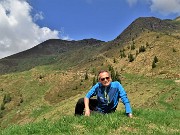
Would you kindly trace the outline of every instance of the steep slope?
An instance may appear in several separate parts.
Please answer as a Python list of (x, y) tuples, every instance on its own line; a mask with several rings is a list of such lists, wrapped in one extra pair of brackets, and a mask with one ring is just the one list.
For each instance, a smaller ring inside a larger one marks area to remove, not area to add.
[(45, 55), (55, 55), (59, 54), (79, 48), (86, 46), (90, 46), (104, 42), (99, 40), (93, 39), (87, 39), (76, 41), (70, 41), (58, 39), (50, 39), (32, 48), (27, 50), (10, 56), (5, 58), (6, 59), (15, 59), (20, 58), (22, 59), (28, 57), (39, 57)]
[(141, 17), (137, 19), (131, 23), (132, 24), (128, 26), (115, 40), (118, 41), (131, 41), (138, 37), (142, 32), (146, 30), (150, 31), (159, 32), (171, 33), (175, 32), (176, 29), (180, 27), (179, 26), (175, 24), (174, 25), (172, 20), (162, 20), (158, 18), (152, 17)]
[[(151, 17), (145, 18), (138, 18), (121, 33), (117, 38), (112, 41), (107, 43), (104, 47), (102, 52), (104, 59), (106, 59), (109, 64), (114, 66), (120, 72), (124, 71), (131, 73), (137, 73), (144, 74), (149, 76), (154, 75), (160, 75), (168, 77), (174, 77), (175, 78), (179, 76), (179, 72), (180, 62), (179, 63), (180, 55), (180, 24), (177, 19), (173, 20), (161, 20), (157, 18)], [(155, 64), (158, 66), (154, 69), (152, 69), (152, 65), (155, 55), (160, 60)], [(129, 55), (133, 56), (133, 61), (129, 63)], [(141, 50), (142, 46), (144, 49), (144, 51)], [(124, 55), (126, 56), (122, 56), (122, 52)]]
[[(28, 70), (34, 67), (43, 65), (47, 65), (55, 63), (59, 63), (62, 67), (65, 63), (70, 66), (74, 65), (75, 62), (67, 60), (70, 59), (73, 57), (75, 58), (76, 56), (79, 58), (75, 59), (79, 62), (82, 57), (78, 57), (80, 55), (79, 53), (82, 49), (87, 50), (99, 45), (101, 43), (103, 43), (104, 42), (99, 40), (93, 39), (86, 39), (78, 41), (68, 41), (57, 39), (50, 39), (52, 40), (48, 40), (32, 48), (27, 50), (13, 55), (2, 59), (0, 61), (0, 65), (1, 71), (0, 69), (0, 74), (3, 74), (13, 72), (18, 72)], [(59, 62), (64, 61), (61, 63)], [(65, 57), (69, 56), (68, 57), (68, 58)]]

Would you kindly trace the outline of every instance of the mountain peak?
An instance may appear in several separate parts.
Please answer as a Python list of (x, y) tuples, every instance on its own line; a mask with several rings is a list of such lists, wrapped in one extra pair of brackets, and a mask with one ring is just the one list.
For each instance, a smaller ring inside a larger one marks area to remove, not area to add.
[(77, 42), (91, 44), (95, 44), (105, 42), (105, 41), (98, 40), (93, 38), (89, 38), (89, 39), (78, 40)]
[(176, 21), (180, 22), (180, 16), (179, 16), (175, 18), (175, 22)]
[(167, 31), (171, 31), (176, 29), (176, 26), (168, 20), (169, 21), (165, 20), (162, 20), (158, 18), (154, 17), (139, 17), (128, 26), (115, 40), (121, 40), (127, 42), (125, 41), (130, 41), (138, 36), (144, 31), (146, 30), (153, 31), (157, 31), (162, 32)]

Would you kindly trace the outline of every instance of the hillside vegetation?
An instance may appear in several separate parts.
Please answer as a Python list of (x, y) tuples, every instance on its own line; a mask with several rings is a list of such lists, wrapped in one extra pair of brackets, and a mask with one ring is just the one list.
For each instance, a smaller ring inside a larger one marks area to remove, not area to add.
[[(65, 134), (150, 134), (178, 134), (180, 127), (179, 123), (180, 117), (180, 33), (180, 23), (178, 19), (174, 20), (161, 20), (157, 18), (139, 18), (131, 24), (115, 39), (109, 42), (105, 42), (93, 39), (89, 39), (77, 41), (49, 40), (30, 49), (20, 53), (4, 58), (0, 60), (0, 108), (0, 118), (1, 134), (56, 134), (60, 133)], [(90, 89), (93, 83), (93, 79), (97, 74), (100, 69), (108, 69), (111, 67), (120, 74), (121, 82), (128, 94), (133, 109), (134, 115), (134, 119), (129, 119), (124, 115), (123, 104), (119, 105), (117, 111), (113, 114), (103, 116), (95, 113), (92, 117), (74, 117), (74, 108), (76, 103), (79, 98), (84, 97), (85, 93)], [(84, 77), (88, 74), (88, 78)]]

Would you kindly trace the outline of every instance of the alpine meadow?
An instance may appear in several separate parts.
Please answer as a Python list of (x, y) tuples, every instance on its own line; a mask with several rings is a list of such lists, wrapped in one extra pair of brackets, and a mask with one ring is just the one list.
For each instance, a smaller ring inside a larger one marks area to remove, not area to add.
[[(114, 40), (106, 42), (95, 39), (87, 39), (76, 41), (69, 41), (57, 39), (50, 39), (32, 48), (22, 52), (0, 59), (0, 134), (5, 135), (18, 135), (41, 134), (45, 135), (64, 134), (72, 135), (86, 134), (90, 135), (101, 134), (139, 134), (176, 135), (180, 134), (180, 41), (180, 17), (173, 20), (163, 20), (153, 17), (140, 17), (135, 20), (118, 36)], [(97, 80), (98, 71), (102, 69), (109, 70), (112, 76), (119, 80), (124, 87), (127, 93), (131, 103), (133, 112), (133, 118), (129, 118), (124, 115), (124, 109), (122, 104), (120, 103), (115, 113), (107, 114), (94, 114), (89, 117), (81, 116), (74, 116), (74, 108), (78, 99), (85, 96), (87, 92)]]

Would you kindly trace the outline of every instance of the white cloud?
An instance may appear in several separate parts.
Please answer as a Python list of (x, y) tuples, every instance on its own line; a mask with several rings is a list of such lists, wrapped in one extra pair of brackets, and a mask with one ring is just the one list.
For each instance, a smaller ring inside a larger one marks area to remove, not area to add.
[(180, 0), (126, 0), (128, 3), (130, 7), (135, 6), (137, 4), (139, 3), (137, 2), (142, 2), (147, 4), (149, 5), (152, 12), (156, 12), (166, 16), (167, 15), (171, 14), (175, 14), (180, 15)]
[[(0, 58), (28, 49), (48, 39), (54, 38), (58, 40), (60, 32), (56, 30), (51, 30), (50, 28), (46, 27), (42, 27), (42, 28), (33, 22), (33, 18), (30, 13), (32, 8), (27, 2), (26, 0), (0, 0)], [(36, 15), (36, 19), (43, 19), (43, 17), (41, 11), (37, 17)]]
[(43, 12), (40, 12), (35, 14), (33, 19), (35, 20), (33, 21), (42, 20), (44, 19), (43, 15)]
[(151, 0), (152, 2), (152, 4), (150, 8), (151, 8), (151, 11), (156, 12), (158, 12), (164, 15), (175, 14), (180, 15), (180, 0)]
[(128, 3), (130, 7), (134, 6), (137, 2), (139, 0), (127, 0)]

